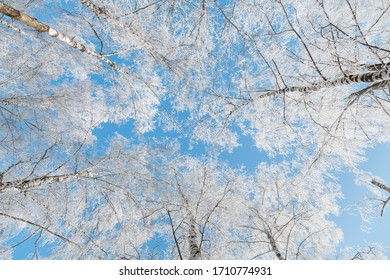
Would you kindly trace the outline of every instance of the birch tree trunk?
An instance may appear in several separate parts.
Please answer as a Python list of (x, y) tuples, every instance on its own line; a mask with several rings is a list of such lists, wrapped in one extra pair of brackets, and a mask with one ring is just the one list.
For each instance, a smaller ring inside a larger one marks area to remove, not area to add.
[(385, 86), (390, 83), (390, 66), (387, 64), (383, 64), (384, 67), (380, 67), (377, 65), (372, 65), (373, 72), (368, 72), (361, 74), (352, 74), (345, 77), (340, 78), (332, 80), (319, 82), (308, 86), (293, 86), (278, 90), (271, 91), (258, 97), (259, 98), (274, 96), (287, 93), (297, 92), (301, 92), (305, 93), (310, 92), (317, 91), (321, 89), (353, 84), (368, 83), (375, 83), (376, 88), (380, 88)]
[(376, 186), (382, 189), (383, 190), (384, 190), (390, 193), (390, 187), (387, 186), (375, 180), (372, 180), (371, 183)]
[(278, 259), (281, 260), (285, 260), (285, 259), (282, 255), (276, 243), (276, 241), (269, 231), (266, 232), (267, 236), (267, 237), (271, 245), (272, 250), (275, 254)]
[(129, 72), (123, 69), (109, 59), (93, 50), (88, 49), (87, 47), (68, 36), (56, 30), (50, 26), (46, 24), (41, 22), (36, 19), (13, 8), (1, 2), (0, 3), (0, 13), (1, 13), (30, 27), (41, 33), (46, 33), (50, 36), (61, 41), (71, 47), (89, 55), (93, 56), (102, 61), (106, 63), (110, 66), (115, 70), (121, 73), (126, 74), (130, 74)]
[(50, 176), (44, 176), (31, 179), (20, 180), (12, 181), (0, 182), (0, 193), (8, 190), (15, 189), (20, 190), (22, 193), (32, 188), (44, 185), (49, 185), (55, 183), (68, 181), (72, 179), (89, 178), (91, 177), (91, 173), (89, 170), (85, 170), (85, 171), (69, 174)]
[(190, 215), (190, 220), (189, 231), (188, 240), (190, 252), (190, 256), (189, 259), (192, 260), (200, 260), (201, 258), (201, 253), (200, 249), (198, 245), (198, 240), (197, 236), (196, 223), (195, 219), (191, 213)]

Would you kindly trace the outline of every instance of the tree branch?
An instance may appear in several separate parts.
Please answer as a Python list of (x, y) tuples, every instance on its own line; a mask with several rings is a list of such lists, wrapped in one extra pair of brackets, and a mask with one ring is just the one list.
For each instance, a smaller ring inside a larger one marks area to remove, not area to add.
[(130, 74), (130, 72), (120, 67), (115, 63), (110, 60), (101, 54), (100, 54), (93, 50), (88, 49), (87, 47), (66, 35), (61, 33), (50, 26), (35, 19), (1, 2), (0, 3), (0, 13), (4, 14), (24, 24), (33, 28), (37, 31), (41, 33), (46, 33), (50, 36), (61, 41), (71, 47), (79, 51), (95, 57), (100, 60), (106, 63), (115, 70), (121, 73)]
[(177, 248), (180, 259), (180, 260), (184, 260), (183, 259), (178, 241), (176, 235), (176, 230), (174, 229), (172, 217), (171, 218), (170, 212), (168, 209), (167, 212), (170, 222), (172, 232), (176, 247)]
[(373, 179), (371, 182), (371, 184), (372, 184), (390, 193), (390, 187), (387, 186)]

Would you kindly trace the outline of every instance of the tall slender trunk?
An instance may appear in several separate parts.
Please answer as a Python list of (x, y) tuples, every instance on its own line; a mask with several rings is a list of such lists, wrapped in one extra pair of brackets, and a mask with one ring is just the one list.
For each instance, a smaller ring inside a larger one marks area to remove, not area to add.
[(185, 206), (189, 219), (188, 240), (190, 254), (189, 256), (189, 260), (197, 260), (201, 259), (201, 252), (200, 248), (198, 244), (198, 238), (196, 220), (190, 208), (189, 202), (188, 199), (182, 190), (181, 186), (178, 179), (177, 174), (175, 169), (173, 169), (175, 175), (177, 188), (184, 201)]
[(13, 8), (7, 5), (0, 1), (0, 13), (1, 13), (30, 27), (41, 33), (46, 33), (50, 36), (61, 41), (71, 47), (89, 55), (93, 56), (102, 61), (103, 61), (117, 71), (126, 74), (130, 74), (126, 70), (121, 68), (115, 63), (110, 60), (101, 54), (100, 54), (93, 50), (88, 49), (87, 47), (68, 36), (59, 32), (50, 26), (46, 24), (41, 22), (36, 19)]
[(282, 255), (278, 247), (277, 246), (276, 241), (273, 236), (272, 236), (270, 232), (266, 231), (267, 237), (271, 245), (272, 250), (275, 254), (278, 259), (281, 260), (285, 260), (285, 259)]
[(200, 249), (198, 245), (198, 240), (197, 236), (196, 223), (195, 219), (191, 213), (190, 215), (190, 219), (189, 232), (188, 239), (190, 252), (190, 256), (189, 259), (192, 260), (197, 260), (201, 259), (201, 253)]
[(67, 181), (73, 179), (85, 177), (90, 177), (90, 170), (84, 171), (75, 173), (59, 175), (49, 176), (43, 176), (31, 179), (19, 180), (12, 181), (0, 182), (0, 193), (12, 189), (16, 189), (23, 192), (35, 187), (61, 182)]
[(390, 193), (390, 187), (387, 186), (381, 183), (376, 181), (377, 180), (372, 180), (371, 183), (376, 186)]
[(384, 86), (390, 84), (390, 65), (385, 63), (382, 67), (377, 64), (371, 66), (367, 65), (366, 68), (373, 71), (371, 71), (361, 74), (353, 74), (343, 77), (336, 79), (325, 81), (318, 82), (308, 86), (293, 86), (278, 90), (273, 90), (259, 96), (257, 97), (260, 98), (275, 96), (282, 94), (296, 92), (308, 92), (317, 91), (324, 88), (328, 88), (340, 86), (345, 85), (363, 83), (378, 83), (378, 86)]

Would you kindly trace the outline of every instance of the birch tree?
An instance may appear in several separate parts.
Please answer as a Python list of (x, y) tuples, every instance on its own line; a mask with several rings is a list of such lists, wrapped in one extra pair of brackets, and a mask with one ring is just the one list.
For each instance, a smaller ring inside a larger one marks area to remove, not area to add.
[(333, 165), (337, 169), (350, 171), (369, 189), (373, 174), (368, 174), (359, 167), (365, 159), (367, 149), (389, 142), (388, 134), (382, 131), (389, 131), (389, 43), (387, 35), (389, 31), (389, 1), (347, 1), (311, 1), (303, 3), (292, 1), (263, 1), (256, 3), (252, 1), (228, 2), (217, 10), (225, 20), (224, 32), (230, 34), (230, 46), (222, 45), (225, 51), (239, 63), (235, 69), (229, 64), (218, 64), (229, 79), (215, 81), (210, 87), (210, 95), (199, 105), (202, 109), (197, 111), (198, 125), (195, 129), (195, 138), (225, 146), (236, 147), (238, 131), (252, 136), (258, 148), (266, 152), (272, 157), (292, 157), (302, 163), (301, 169), (309, 170)]
[(246, 203), (247, 211), (246, 225), (243, 219), (240, 227), (243, 231), (243, 237), (235, 242), (250, 244), (250, 253), (245, 257), (252, 259), (273, 259), (277, 260), (304, 259), (327, 259), (335, 253), (337, 246), (343, 237), (342, 233), (335, 223), (328, 219), (328, 215), (337, 215), (338, 208), (336, 199), (340, 196), (339, 187), (336, 183), (326, 180), (319, 180), (319, 176), (314, 180), (306, 177), (301, 174), (295, 174), (289, 165), (285, 163), (271, 166), (266, 164), (259, 165), (258, 169), (250, 188), (251, 200)]
[[(130, 256), (135, 259), (148, 258), (148, 252), (142, 252), (142, 246), (153, 237), (153, 232), (149, 226), (143, 205), (150, 195), (147, 188), (152, 177), (148, 173), (146, 163), (149, 155), (143, 146), (133, 146), (122, 137), (118, 136), (113, 138), (106, 155), (94, 158), (90, 155), (84, 154), (84, 161), (81, 156), (72, 161), (68, 160), (58, 167), (53, 167), (53, 161), (54, 147), (39, 158), (33, 166), (30, 162), (20, 162), (10, 167), (1, 174), (0, 190), (0, 212), (2, 228), (1, 241), (2, 247), (0, 251), (2, 258), (9, 258), (14, 249), (30, 239), (35, 240), (35, 249), (30, 257), (37, 259), (41, 258), (42, 247), (46, 246), (50, 247), (50, 259), (118, 259)], [(13, 236), (18, 236), (17, 241), (9, 241)]]
[[(245, 175), (228, 167), (226, 164), (215, 159), (199, 159), (188, 156), (179, 156), (175, 151), (179, 147), (171, 146), (163, 150), (159, 149), (154, 151), (153, 162), (158, 163), (156, 166), (154, 194), (149, 202), (149, 212), (147, 216), (151, 218), (156, 226), (156, 230), (165, 248), (162, 255), (164, 258), (186, 260), (232, 258), (240, 258), (239, 254), (235, 255), (233, 246), (229, 246), (229, 241), (235, 233), (237, 221), (242, 213), (235, 210), (244, 202), (240, 188), (245, 180)], [(157, 161), (155, 156), (159, 153)]]
[[(136, 73), (132, 70), (130, 66), (121, 66), (112, 59), (107, 57), (114, 54), (107, 54), (103, 53), (103, 42), (93, 26), (87, 18), (81, 17), (81, 19), (73, 16), (68, 17), (69, 21), (64, 23), (67, 17), (65, 12), (65, 18), (58, 18), (55, 24), (63, 23), (64, 29), (73, 31), (75, 33), (69, 35), (56, 29), (54, 26), (39, 20), (26, 13), (4, 3), (1, 3), (1, 12), (16, 23), (11, 23), (4, 21), (4, 25), (12, 31), (14, 36), (24, 36), (24, 40), (37, 40), (39, 44), (46, 39), (58, 48), (44, 48), (45, 51), (54, 56), (54, 62), (70, 51), (70, 57), (65, 58), (59, 71), (62, 72), (62, 79), (66, 75), (79, 79), (81, 73), (86, 78), (91, 78), (91, 74), (95, 73), (103, 79), (106, 74), (109, 74), (110, 80), (106, 83), (104, 96), (98, 96), (92, 92), (87, 92), (86, 95), (93, 95), (102, 99), (105, 106), (101, 109), (105, 118), (98, 120), (103, 121), (109, 117), (111, 121), (117, 122), (133, 118), (140, 123), (139, 129), (143, 131), (151, 130), (153, 123), (153, 116), (156, 111), (156, 107), (159, 103), (159, 96), (163, 91), (158, 77), (152, 73), (151, 67), (144, 67)], [(89, 45), (83, 40), (88, 40), (90, 36), (94, 36), (94, 40), (99, 40), (101, 49), (98, 53), (90, 43)], [(80, 68), (80, 61), (83, 61), (91, 69), (85, 68)], [(137, 69), (137, 62), (135, 59), (132, 66)], [(71, 62), (76, 59), (76, 65), (74, 69)], [(116, 108), (112, 108), (113, 100), (118, 101), (115, 102)], [(75, 24), (82, 24), (83, 26), (74, 27)], [(28, 33), (23, 30), (27, 27), (29, 27)], [(104, 65), (108, 65), (109, 69), (104, 69)], [(42, 35), (37, 37), (35, 32), (37, 32)], [(84, 31), (86, 34), (76, 34)], [(113, 85), (111, 92), (109, 84)], [(80, 41), (75, 37), (81, 36)], [(67, 65), (64, 72), (64, 64)], [(55, 69), (50, 69), (52, 73)], [(140, 74), (143, 70), (145, 74)]]
[[(388, 203), (388, 186), (386, 181), (361, 169), (367, 149), (389, 142), (390, 119), (389, 94), (390, 69), (389, 50), (389, 1), (333, 0), (309, 0), (302, 3), (287, 0), (193, 1), (110, 0), (16, 1), (0, 1), (1, 70), (0, 75), (0, 187), (1, 258), (10, 258), (14, 249), (28, 240), (37, 239), (33, 258), (40, 258), (40, 249), (47, 243), (51, 249), (50, 258), (83, 259), (237, 259), (330, 259), (343, 235), (328, 216), (338, 214), (337, 199), (341, 194), (336, 178), (341, 170), (348, 170), (376, 196), (367, 206), (379, 205), (382, 216)], [(224, 151), (232, 151), (239, 146), (240, 135), (249, 135), (259, 150), (267, 153), (268, 164), (260, 163), (256, 171), (248, 175), (244, 169), (234, 169), (221, 160)], [(93, 131), (107, 123), (122, 124), (134, 122), (135, 130), (128, 139), (116, 134), (101, 150), (101, 139), (96, 139)], [(195, 156), (186, 148), (194, 144), (201, 145), (206, 152)], [(373, 250), (359, 249), (354, 258), (370, 255)], [(160, 137), (159, 131), (153, 134), (157, 126), (169, 138), (164, 140), (149, 137)], [(11, 237), (18, 234), (21, 239), (13, 243)], [(353, 258), (352, 249), (344, 257)], [(365, 208), (362, 213), (373, 215)]]

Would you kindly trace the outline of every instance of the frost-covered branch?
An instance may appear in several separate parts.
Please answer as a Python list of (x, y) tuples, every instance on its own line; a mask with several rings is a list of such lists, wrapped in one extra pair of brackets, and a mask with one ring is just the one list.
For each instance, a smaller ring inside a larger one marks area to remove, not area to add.
[(115, 63), (109, 59), (93, 50), (89, 49), (84, 45), (78, 42), (72, 38), (58, 31), (49, 25), (46, 24), (5, 4), (0, 1), (0, 13), (1, 13), (30, 27), (41, 33), (45, 33), (52, 37), (61, 41), (71, 47), (79, 51), (95, 57), (100, 60), (106, 63), (110, 66), (115, 70), (121, 73), (130, 74), (130, 72), (120, 67)]
[(382, 183), (379, 182), (375, 180), (372, 180), (371, 183), (376, 186), (383, 190), (384, 190), (390, 193), (390, 187), (387, 186)]
[(180, 260), (184, 260), (183, 259), (180, 248), (176, 234), (176, 229), (174, 227), (173, 221), (169, 210), (167, 210), (167, 214), (169, 218), (170, 223), (173, 237), (175, 242), (176, 248), (178, 252), (180, 259)]
[[(371, 183), (376, 186), (383, 190), (389, 192), (390, 194), (390, 187), (387, 186), (375, 180), (372, 180)], [(379, 215), (383, 216), (385, 208), (389, 202), (390, 200), (390, 196), (385, 200), (379, 200), (381, 201), (383, 205), (382, 204), (381, 214)]]
[(111, 23), (114, 26), (119, 26), (125, 30), (129, 31), (132, 34), (136, 36), (138, 40), (142, 43), (143, 47), (155, 58), (164, 62), (170, 69), (174, 69), (173, 65), (168, 59), (153, 48), (148, 41), (139, 34), (140, 33), (129, 25), (121, 22), (120, 22), (118, 18), (110, 16), (108, 12), (102, 7), (100, 7), (96, 5), (91, 1), (87, 0), (80, 0), (80, 2), (94, 13), (95, 15), (104, 19)]
[(73, 173), (60, 175), (48, 176), (44, 176), (31, 179), (20, 180), (12, 181), (0, 181), (0, 193), (9, 190), (20, 190), (21, 192), (25, 192), (33, 188), (44, 185), (48, 185), (56, 183), (68, 181), (72, 179), (79, 179), (92, 178), (90, 170), (84, 170), (84, 171)]
[(10, 215), (6, 213), (1, 213), (0, 211), (0, 216), (6, 217), (11, 219), (17, 221), (36, 227), (45, 231), (67, 242), (76, 246), (80, 249), (81, 249), (81, 246), (79, 244), (75, 243), (66, 237), (55, 232), (51, 230), (50, 230), (48, 226), (44, 226), (34, 222), (30, 221), (26, 219), (11, 215)]
[[(353, 84), (368, 83), (380, 82), (380, 85), (388, 85), (390, 78), (390, 68), (386, 63), (386, 66), (376, 71), (372, 72), (372, 71), (361, 74), (352, 74), (347, 76), (332, 80), (318, 82), (308, 86), (293, 86), (278, 90), (264, 91), (257, 91), (260, 92), (267, 92), (256, 97), (257, 98), (262, 98), (280, 95), (288, 93), (299, 92), (305, 93), (310, 92), (317, 91), (321, 89)], [(376, 66), (376, 69), (380, 68)], [(255, 90), (251, 92), (256, 92)]]

